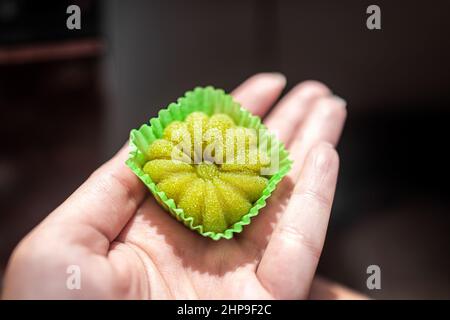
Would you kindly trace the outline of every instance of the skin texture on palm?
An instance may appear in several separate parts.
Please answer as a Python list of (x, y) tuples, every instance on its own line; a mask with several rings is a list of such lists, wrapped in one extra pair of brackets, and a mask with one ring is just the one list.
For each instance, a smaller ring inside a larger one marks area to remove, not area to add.
[[(297, 299), (308, 298), (326, 232), (338, 171), (338, 157), (333, 147), (338, 141), (346, 116), (345, 103), (339, 98), (332, 96), (328, 88), (318, 82), (306, 82), (297, 86), (282, 99), (264, 121), (289, 148), (295, 164), (289, 175), (281, 183), (260, 215), (240, 234), (231, 240), (213, 241), (191, 232), (162, 210), (124, 163), (128, 152), (126, 147), (99, 169), (72, 195), (21, 241), (10, 259), (4, 283), (3, 298), (94, 298), (139, 299), (189, 298), (212, 299), (269, 299), (274, 298)], [(278, 74), (259, 74), (249, 79), (232, 93), (235, 99), (255, 114), (263, 117), (279, 96), (285, 84), (285, 78)], [(81, 290), (68, 290), (66, 286), (68, 265), (78, 265), (81, 271)]]

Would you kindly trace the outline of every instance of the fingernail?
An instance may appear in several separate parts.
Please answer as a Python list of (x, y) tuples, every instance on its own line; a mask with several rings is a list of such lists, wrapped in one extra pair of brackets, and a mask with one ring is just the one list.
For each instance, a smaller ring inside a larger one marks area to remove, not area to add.
[(270, 73), (269, 73), (272, 77), (284, 85), (286, 84), (287, 80), (284, 74), (283, 74), (279, 72), (272, 72)]
[(342, 97), (335, 95), (334, 95), (331, 97), (341, 105), (344, 107), (348, 106), (347, 105), (346, 99), (345, 101)]

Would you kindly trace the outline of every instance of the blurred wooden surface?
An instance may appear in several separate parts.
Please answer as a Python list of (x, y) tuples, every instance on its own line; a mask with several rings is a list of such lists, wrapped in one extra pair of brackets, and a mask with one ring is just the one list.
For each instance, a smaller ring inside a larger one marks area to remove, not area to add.
[(102, 41), (95, 39), (80, 39), (78, 40), (62, 41), (51, 43), (45, 43), (25, 45), (18, 45), (7, 47), (0, 47), (0, 66), (5, 65), (21, 64), (34, 63), (85, 58), (100, 56), (103, 52), (104, 48)]

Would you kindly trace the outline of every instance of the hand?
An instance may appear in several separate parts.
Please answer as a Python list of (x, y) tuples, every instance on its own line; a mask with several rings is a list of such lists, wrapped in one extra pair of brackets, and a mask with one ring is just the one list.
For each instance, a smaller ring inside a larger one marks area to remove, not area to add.
[[(143, 184), (124, 164), (128, 151), (126, 146), (112, 159), (100, 168), (71, 196), (20, 242), (10, 259), (4, 283), (4, 298), (42, 298), (161, 299), (170, 298), (193, 299), (299, 299), (308, 298), (323, 245), (333, 199), (338, 171), (338, 157), (334, 147), (338, 140), (346, 117), (345, 101), (334, 96), (322, 83), (308, 81), (297, 86), (280, 101), (266, 118), (265, 123), (270, 130), (276, 132), (289, 149), (294, 162), (293, 168), (280, 184), (259, 216), (231, 240), (212, 241), (189, 230), (160, 208)], [(247, 80), (232, 93), (234, 98), (253, 113), (263, 117), (279, 96), (285, 85), (285, 78), (278, 74), (259, 74)], [(67, 269), (71, 265), (77, 265), (81, 273), (81, 290), (69, 290), (66, 285)]]

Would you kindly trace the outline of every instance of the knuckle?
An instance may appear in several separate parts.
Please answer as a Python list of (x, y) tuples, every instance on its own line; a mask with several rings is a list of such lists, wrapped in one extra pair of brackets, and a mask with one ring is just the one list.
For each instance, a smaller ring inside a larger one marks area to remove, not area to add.
[(331, 207), (331, 199), (322, 193), (315, 190), (309, 189), (304, 191), (301, 195), (301, 196), (305, 198), (311, 202), (315, 203), (320, 206), (319, 207), (327, 209)]
[(289, 241), (293, 241), (303, 248), (313, 257), (318, 260), (320, 257), (322, 250), (318, 243), (309, 235), (300, 229), (291, 225), (284, 225), (279, 228), (278, 232), (282, 236), (284, 240)]

